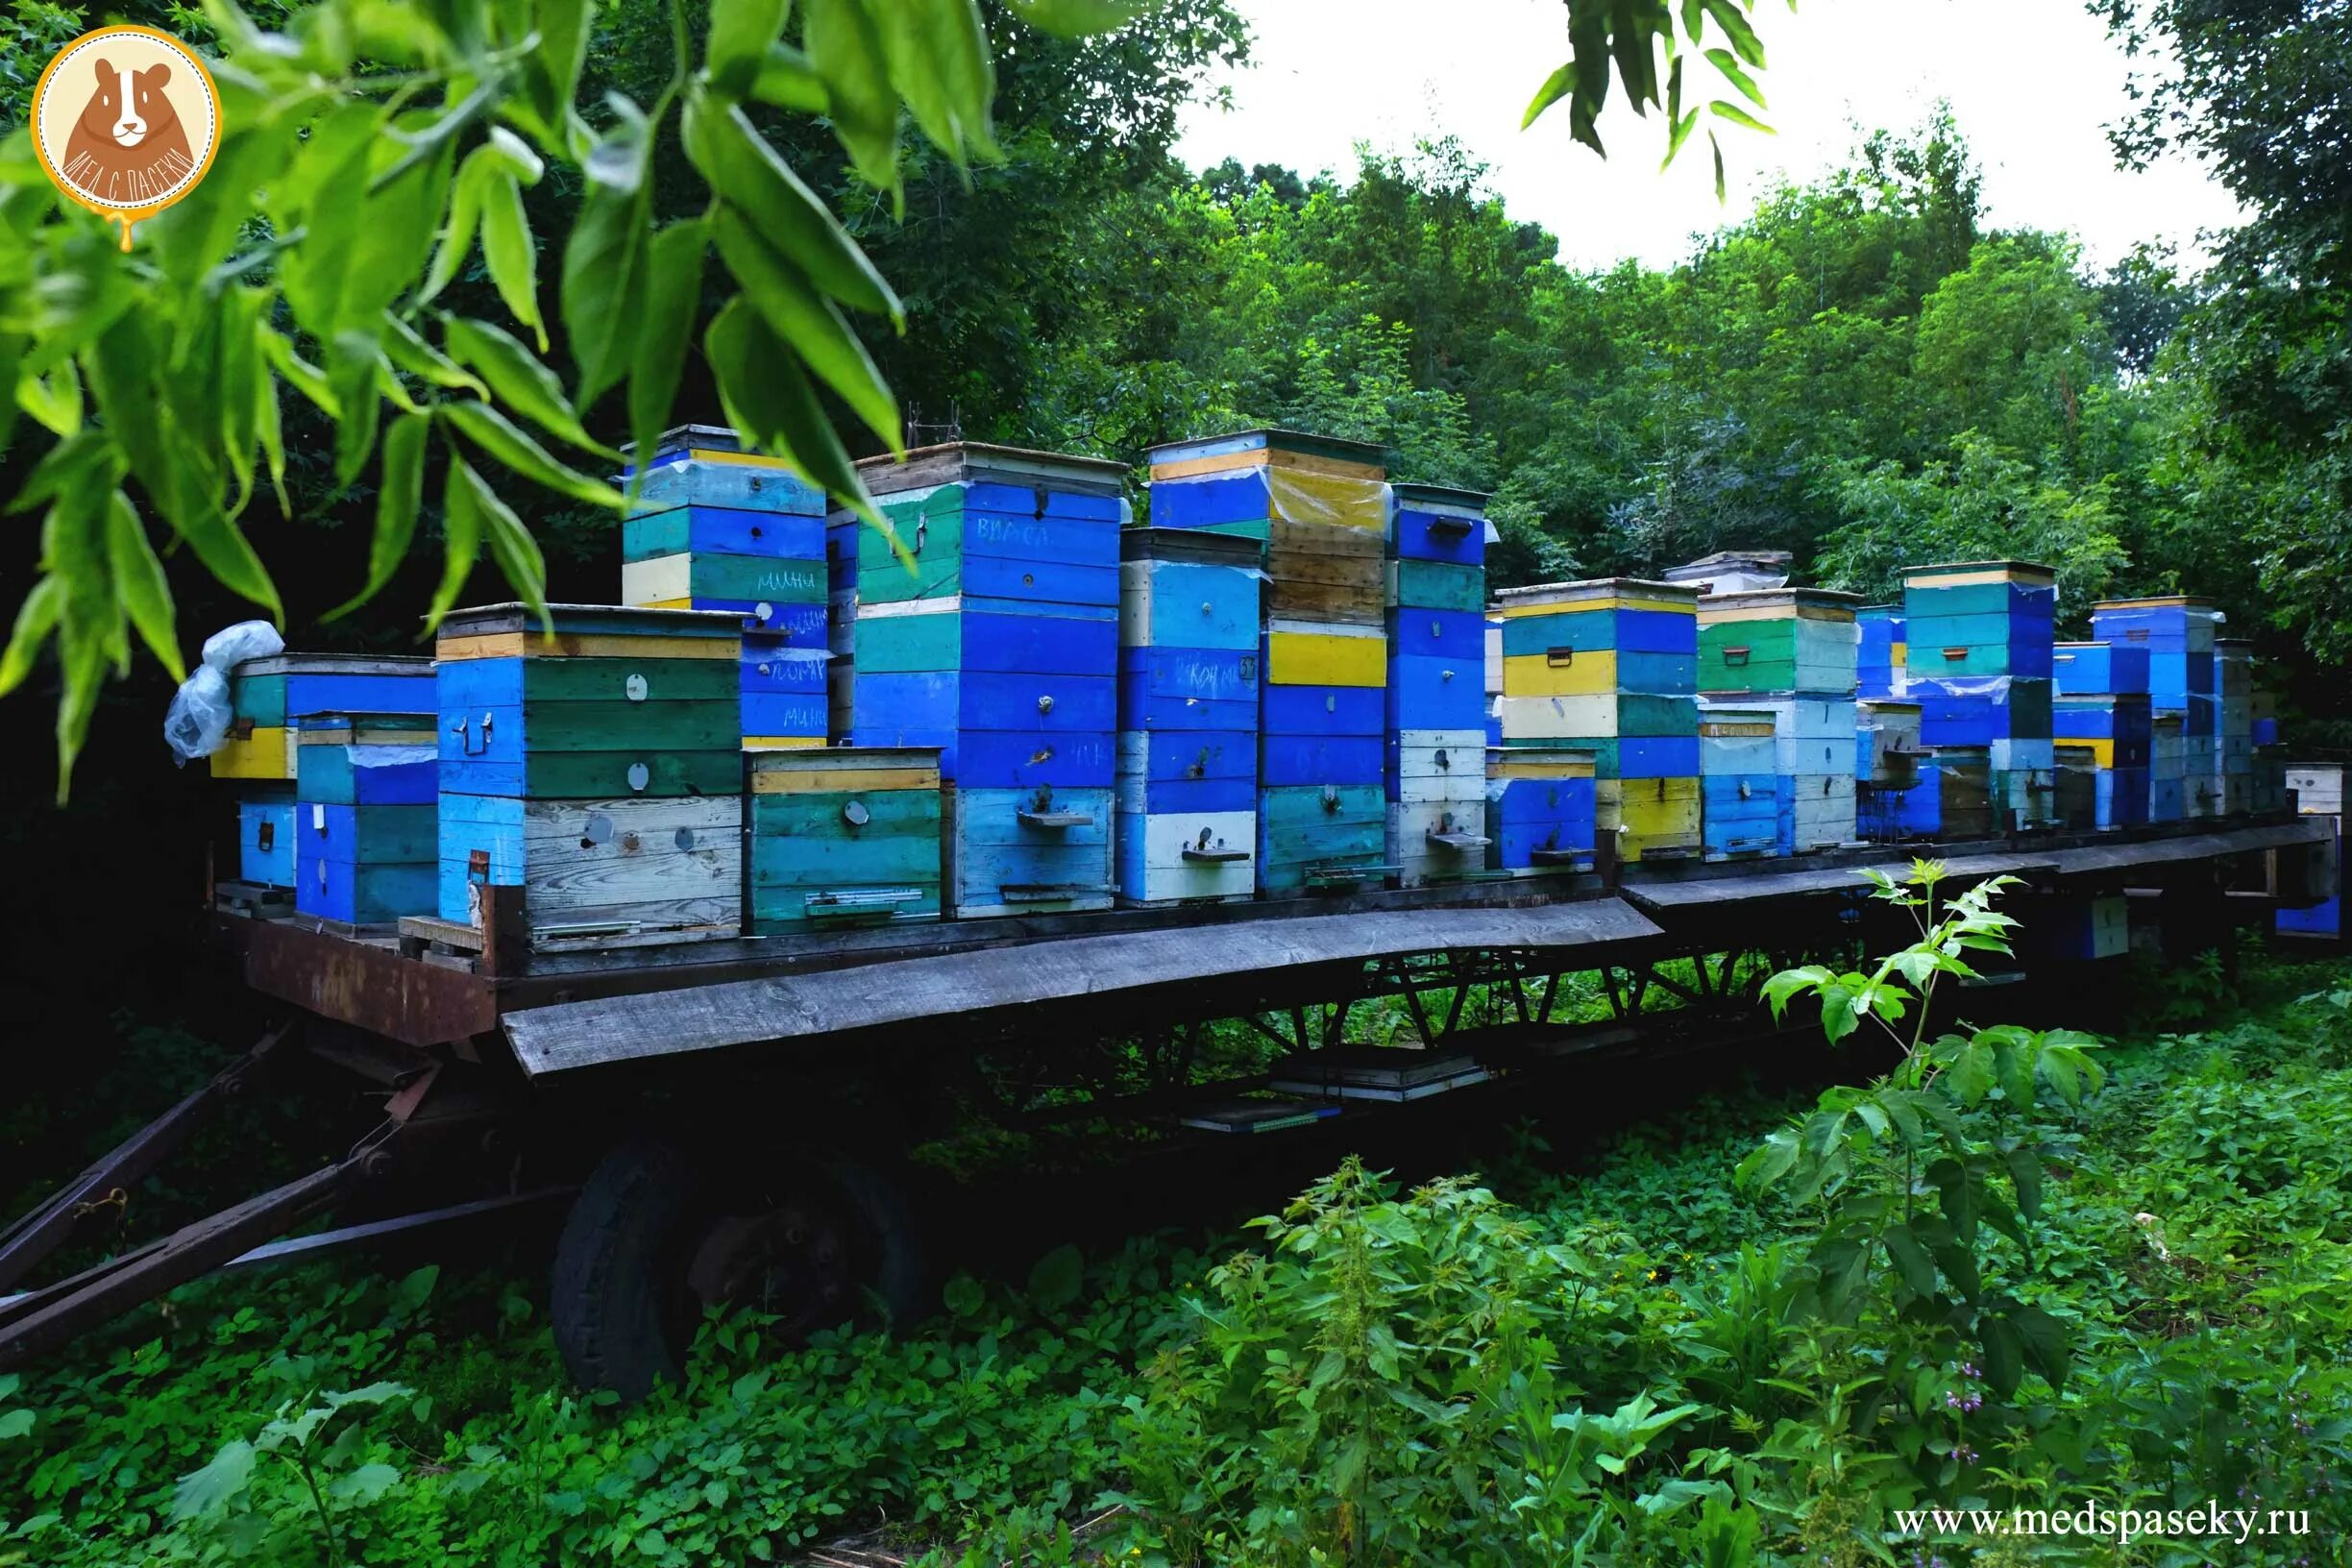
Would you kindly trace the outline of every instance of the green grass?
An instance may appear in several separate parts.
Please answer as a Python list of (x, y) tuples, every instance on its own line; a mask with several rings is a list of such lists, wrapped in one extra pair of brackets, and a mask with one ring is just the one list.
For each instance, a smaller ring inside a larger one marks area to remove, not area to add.
[[(1387, 1561), (1658, 1564), (1924, 1562), (2284, 1565), (2343, 1561), (2352, 1499), (2352, 970), (2283, 965), (2257, 971), (2240, 1007), (2193, 977), (2171, 999), (2213, 1019), (2200, 1033), (2150, 1033), (2118, 1043), (2107, 1087), (2065, 1131), (2075, 1150), (2052, 1181), (2018, 1286), (2074, 1333), (2076, 1368), (2060, 1389), (2032, 1377), (1999, 1420), (1947, 1415), (1942, 1394), (1970, 1387), (1958, 1367), (1927, 1368), (1933, 1396), (1909, 1426), (1981, 1458), (1944, 1485), (1840, 1405), (1833, 1373), (1863, 1347), (1798, 1322), (1784, 1297), (1811, 1216), (1790, 1201), (1752, 1202), (1730, 1172), (1789, 1108), (1731, 1100), (1628, 1136), (1575, 1180), (1502, 1161), (1514, 1205), (1463, 1183), (1396, 1196), (1343, 1171), (1261, 1234), (1204, 1252), (1147, 1238), (1090, 1261), (1049, 1257), (1022, 1290), (951, 1281), (949, 1314), (911, 1338), (840, 1335), (779, 1356), (741, 1320), (706, 1329), (686, 1384), (625, 1411), (567, 1388), (528, 1284), (492, 1278), (348, 1279), (324, 1271), (208, 1283), (0, 1388), (0, 1562), (61, 1568), (149, 1562), (681, 1564), (786, 1560), (810, 1544), (878, 1527), (946, 1560)], [(2313, 1536), (2235, 1543), (1891, 1543), (1891, 1509), (1911, 1499), (2147, 1507), (2239, 1496), (2312, 1511)], [(1107, 1496), (1125, 1510), (1083, 1543), (1064, 1527), (1101, 1514)], [(389, 1384), (343, 1409), (322, 1396)]]

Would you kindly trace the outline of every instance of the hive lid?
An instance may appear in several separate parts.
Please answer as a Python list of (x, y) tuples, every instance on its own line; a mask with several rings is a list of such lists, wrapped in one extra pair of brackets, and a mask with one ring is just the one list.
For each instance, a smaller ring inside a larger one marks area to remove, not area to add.
[(2042, 564), (2010, 559), (1984, 560), (1930, 564), (1904, 568), (1902, 575), (1907, 587), (1913, 580), (1966, 575), (1997, 574), (2036, 579), (2036, 585), (2054, 584), (2055, 569)]
[(1482, 517), (1491, 498), (1490, 493), (1461, 488), (1407, 481), (1391, 481), (1390, 489), (1399, 506), (1421, 510), (1443, 509)]
[(1860, 597), (1851, 593), (1810, 587), (1776, 587), (1706, 594), (1700, 599), (1698, 609), (1702, 623), (1745, 617), (1755, 618), (1754, 612), (1786, 609), (1792, 617), (1804, 614), (1816, 619), (1853, 620), (1860, 607)]
[(2093, 614), (2106, 611), (2146, 609), (2173, 607), (2200, 610), (2211, 610), (2216, 606), (2213, 599), (2197, 596), (2160, 596), (2144, 598), (2095, 600), (2093, 606)]
[(1384, 449), (1378, 444), (1277, 428), (1257, 428), (1216, 436), (1164, 443), (1146, 449), (1147, 461), (1156, 468), (1189, 459), (1254, 452), (1279, 453), (1373, 469), (1372, 478), (1384, 477)]
[(1684, 604), (1695, 610), (1701, 594), (1697, 586), (1628, 577), (1612, 577), (1498, 590), (1493, 598), (1507, 615), (1515, 609), (1524, 613), (1549, 604), (1571, 604), (1595, 600), (1631, 598), (1674, 601), (1678, 608)]
[[(639, 634), (694, 638), (739, 639), (745, 619), (740, 612), (644, 608), (640, 607), (565, 603), (547, 605), (548, 616), (556, 633)], [(530, 606), (517, 601), (453, 610), (444, 617), (436, 633), (439, 640), (514, 632), (537, 633), (544, 629), (539, 616)], [(526, 650), (540, 640), (535, 636), (526, 639)]]
[(1123, 493), (1128, 465), (1110, 459), (978, 442), (951, 442), (909, 450), (902, 460), (886, 453), (861, 460), (855, 466), (870, 492), (878, 498), (945, 485), (988, 482), (1089, 495), (1115, 497)]
[(435, 660), (426, 655), (369, 655), (302, 652), (289, 652), (243, 661), (234, 667), (233, 673), (240, 677), (286, 674), (384, 675), (419, 678), (431, 675)]

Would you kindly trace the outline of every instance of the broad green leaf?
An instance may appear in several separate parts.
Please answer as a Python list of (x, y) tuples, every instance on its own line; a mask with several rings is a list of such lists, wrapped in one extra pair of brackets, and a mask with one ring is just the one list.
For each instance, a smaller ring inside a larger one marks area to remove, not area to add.
[(1906, 1224), (1888, 1226), (1881, 1238), (1895, 1266), (1904, 1285), (1918, 1297), (1932, 1297), (1936, 1292), (1936, 1273), (1933, 1262)]
[(1730, 38), (1741, 59), (1757, 69), (1765, 69), (1766, 60), (1764, 46), (1735, 0), (1703, 0), (1706, 12)]
[(722, 257), (771, 329), (787, 343), (893, 451), (903, 445), (895, 399), (869, 354), (830, 301), (816, 292), (799, 269), (764, 242), (748, 221), (728, 203), (720, 203), (712, 225)]
[(1838, 984), (1823, 988), (1821, 992), (1823, 1029), (1827, 1041), (1833, 1044), (1853, 1034), (1860, 1026), (1853, 994)]
[(486, 185), (500, 165), (498, 156), (487, 146), (469, 154), (456, 179), (447, 223), (418, 298), (421, 303), (431, 301), (453, 280), (473, 247), (478, 231)]
[(877, 527), (887, 527), (790, 349), (777, 339), (749, 303), (739, 296), (723, 309), (705, 333), (705, 351), (732, 423), (759, 448), (784, 457), (805, 477)]
[(989, 154), (995, 150), (988, 122), (995, 88), (986, 37), (973, 0), (901, 0), (872, 12), (893, 85), (910, 108), (919, 129), (959, 166), (965, 165), (967, 147)]
[(337, 1478), (330, 1484), (329, 1491), (337, 1501), (363, 1506), (378, 1502), (401, 1477), (399, 1471), (389, 1464), (378, 1462), (359, 1466)]
[(476, 504), (475, 490), (459, 477), (466, 467), (453, 446), (444, 489), (444, 569), (427, 614), (424, 635), (429, 637), (462, 594), (480, 554), (483, 523)]
[(1572, 61), (1554, 71), (1538, 88), (1523, 114), (1521, 130), (1528, 129), (1550, 108), (1574, 90), (1578, 81), (1578, 65)]
[(72, 360), (65, 359), (53, 366), (46, 376), (20, 375), (15, 381), (15, 404), (57, 436), (69, 438), (82, 429), (84, 405), (80, 378)]
[(330, 375), (302, 357), (288, 338), (264, 325), (259, 331), (258, 339), (263, 355), (282, 377), (331, 420), (340, 420), (342, 411)]
[(1006, 0), (1016, 16), (1040, 30), (1064, 37), (1079, 37), (1112, 31), (1127, 24), (1140, 13), (1141, 6), (1122, 0)]
[(543, 629), (551, 637), (553, 630), (546, 600), (546, 564), (540, 547), (514, 512), (478, 474), (460, 458), (452, 457), (456, 479), (464, 484), (492, 555), (520, 600), (540, 618)]
[(642, 469), (667, 425), (689, 348), (692, 327), (700, 303), (702, 275), (709, 239), (707, 224), (697, 220), (673, 225), (654, 235), (649, 248), (643, 317), (631, 367), (627, 393), (634, 459)]
[(429, 414), (405, 414), (395, 420), (381, 442), (381, 470), (367, 581), (359, 593), (323, 617), (326, 622), (339, 619), (372, 600), (391, 579), (408, 552), (421, 504), (426, 441), (431, 423)]
[(285, 464), (277, 380), (265, 375), (259, 379), (256, 403), (256, 432), (266, 461), (273, 487), (282, 514), (290, 517), (293, 511), (285, 490)]
[(2028, 1220), (2039, 1216), (2044, 1188), (2044, 1169), (2039, 1156), (2033, 1150), (2021, 1147), (2007, 1151), (2003, 1159), (2011, 1174), (2018, 1196), (2018, 1208)]
[(45, 575), (36, 583), (19, 607), (5, 653), (0, 653), (0, 697), (4, 697), (22, 684), (34, 669), (40, 648), (60, 622), (64, 602), (64, 586), (61, 578)]
[(270, 301), (266, 290), (239, 286), (225, 290), (221, 301), (222, 335), (216, 385), (216, 414), (222, 452), (236, 483), (236, 494), (229, 509), (233, 517), (241, 514), (251, 500), (255, 477), (260, 389), (269, 380), (257, 335), (257, 325)]
[(770, 45), (779, 38), (791, 0), (712, 0), (704, 65), (713, 88), (730, 99), (747, 96), (764, 64)]
[(2005, 1320), (2018, 1335), (2026, 1361), (2048, 1382), (2053, 1390), (2063, 1391), (2070, 1361), (2070, 1334), (2062, 1321), (2039, 1307), (2020, 1306), (2005, 1313)]
[(2004, 1401), (2014, 1397), (2021, 1381), (2024, 1344), (2020, 1330), (2010, 1317), (1987, 1312), (1979, 1319), (1979, 1331), (1984, 1358), (1985, 1380), (1989, 1387)]
[(618, 491), (559, 462), (535, 441), (491, 405), (470, 400), (437, 404), (436, 412), (485, 453), (519, 477), (590, 505), (605, 509), (620, 509), (624, 502)]
[(513, 173), (502, 167), (486, 181), (481, 200), (480, 228), (483, 254), (493, 283), (516, 320), (535, 332), (538, 349), (544, 354), (549, 346), (536, 297), (536, 254), (523, 201), (521, 184)]
[[(900, 188), (896, 160), (898, 102), (879, 37), (863, 0), (800, 0), (803, 49), (826, 87), (835, 133), (859, 175), (875, 187), (896, 194)], [(756, 211), (769, 212), (755, 199), (747, 203)]]
[(878, 271), (833, 216), (749, 123), (739, 107), (718, 105), (690, 94), (685, 118), (685, 138), (690, 155), (720, 194), (743, 213), (755, 218), (758, 232), (826, 294), (851, 307), (887, 315), (894, 326), (903, 326), (902, 306)]
[(1709, 103), (1709, 110), (1717, 117), (1765, 135), (1776, 135), (1773, 128), (1738, 106), (1727, 101), (1718, 99)]
[(1995, 1071), (1994, 1054), (1990, 1044), (1980, 1040), (1970, 1042), (1958, 1055), (1945, 1073), (1941, 1084), (1963, 1106), (1973, 1106), (1982, 1100), (1994, 1083)]
[(779, 41), (771, 44), (747, 95), (765, 104), (817, 115), (828, 114), (832, 103), (826, 83), (802, 50)]
[(353, 262), (362, 243), (362, 216), (375, 151), (384, 135), (384, 107), (374, 100), (354, 98), (314, 125), (302, 151), (270, 191), (272, 214), (282, 232), (304, 231), (303, 240), (279, 257), (279, 276), (296, 323), (314, 338), (331, 339), (343, 323), (346, 287), (355, 276)]
[(1795, 1164), (1800, 1153), (1797, 1137), (1786, 1131), (1775, 1133), (1743, 1160), (1735, 1174), (1737, 1184), (1760, 1189), (1768, 1188), (1787, 1174)]
[(219, 1512), (229, 1501), (244, 1489), (253, 1473), (256, 1452), (250, 1443), (240, 1439), (225, 1444), (206, 1466), (181, 1479), (174, 1495), (171, 1515), (174, 1521), (204, 1517)]
[(383, 403), (378, 391), (378, 371), (384, 359), (377, 339), (364, 331), (349, 331), (337, 334), (329, 348), (329, 377), (341, 416), (336, 425), (334, 479), (337, 490), (350, 486), (373, 453)]
[(462, 317), (444, 317), (444, 341), (452, 356), (478, 371), (499, 402), (559, 437), (582, 449), (618, 461), (621, 454), (592, 438), (575, 414), (558, 377), (514, 337), (493, 325)]
[(1951, 1226), (1956, 1240), (1964, 1246), (1973, 1247), (1978, 1224), (1980, 1190), (1965, 1166), (1955, 1160), (1943, 1159), (1931, 1164), (1925, 1174), (1930, 1185), (1936, 1188), (1944, 1215)]
[(177, 640), (173, 601), (163, 570), (135, 509), (119, 488), (112, 493), (106, 513), (107, 552), (117, 600), (150, 649), (177, 682), (187, 674)]
[(648, 226), (650, 220), (652, 185), (642, 167), (649, 142), (640, 135), (624, 143), (636, 161), (627, 188), (592, 184), (565, 248), (560, 279), (559, 301), (570, 350), (580, 379), (575, 407), (583, 411), (625, 375), (642, 332)]
[(1055, 1311), (1068, 1306), (1078, 1298), (1083, 1286), (1084, 1261), (1080, 1248), (1066, 1244), (1043, 1254), (1031, 1268), (1027, 1284), (1027, 1293), (1034, 1305), (1042, 1311)]
[(1769, 107), (1759, 86), (1729, 51), (1718, 48), (1705, 51), (1705, 58), (1717, 68), (1718, 72), (1750, 101), (1759, 108)]
[(445, 355), (397, 316), (387, 313), (383, 319), (385, 355), (393, 365), (436, 386), (470, 392), (485, 400), (490, 397), (490, 389), (479, 380)]
[(0, 1412), (0, 1440), (9, 1440), (24, 1436), (33, 1430), (37, 1419), (37, 1411), (22, 1408)]

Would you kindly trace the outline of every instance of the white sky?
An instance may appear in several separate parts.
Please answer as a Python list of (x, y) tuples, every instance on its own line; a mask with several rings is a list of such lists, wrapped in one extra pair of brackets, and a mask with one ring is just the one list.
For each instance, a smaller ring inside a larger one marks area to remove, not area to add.
[[(1600, 122), (1607, 161), (1570, 140), (1564, 102), (1524, 133), (1518, 123), (1534, 89), (1567, 53), (1562, 8), (1553, 0), (1248, 0), (1256, 63), (1230, 75), (1234, 110), (1191, 105), (1176, 153), (1195, 170), (1227, 158), (1349, 174), (1359, 139), (1383, 152), (1409, 152), (1419, 136), (1451, 132), (1490, 167), (1487, 181), (1516, 217), (1535, 219), (1560, 238), (1563, 262), (1599, 268), (1629, 255), (1656, 266), (1681, 259), (1693, 235), (1742, 215), (1776, 169), (1803, 180), (1840, 161), (1857, 139), (1853, 127), (1913, 127), (1938, 99), (1948, 99), (1981, 164), (1991, 223), (2069, 231), (2101, 267), (2144, 238), (2170, 239), (2193, 262), (2198, 230), (2230, 226), (2238, 211), (2226, 192), (2185, 159), (2135, 176), (2116, 170), (2102, 127), (2126, 111), (2126, 60), (2078, 0), (1805, 0), (1795, 13), (1769, 0), (1754, 12), (1770, 64), (1761, 81), (1776, 137), (1721, 126), (1730, 182), (1727, 205), (1717, 205), (1703, 134), (1662, 175), (1663, 118), (1635, 119), (1616, 92)], [(1721, 80), (1694, 60), (1690, 83), (1714, 86)]]

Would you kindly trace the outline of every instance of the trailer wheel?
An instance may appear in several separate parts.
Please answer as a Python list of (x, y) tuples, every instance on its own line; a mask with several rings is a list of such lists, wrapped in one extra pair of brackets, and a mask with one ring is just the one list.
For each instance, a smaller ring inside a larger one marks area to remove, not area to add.
[(769, 1316), (779, 1343), (798, 1343), (812, 1332), (852, 1321), (909, 1323), (927, 1310), (927, 1272), (910, 1213), (896, 1189), (876, 1172), (852, 1164), (771, 1166), (757, 1176), (700, 1164), (673, 1142), (645, 1137), (626, 1140), (606, 1157), (580, 1190), (556, 1247), (550, 1315), (559, 1350), (576, 1381), (636, 1400), (662, 1379), (676, 1379), (706, 1308), (738, 1305)]

